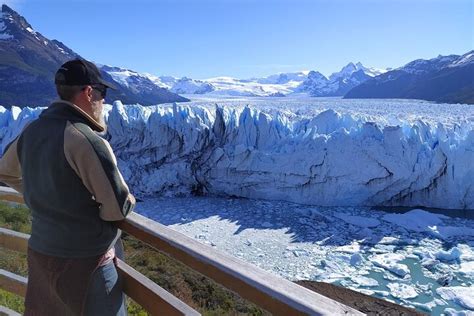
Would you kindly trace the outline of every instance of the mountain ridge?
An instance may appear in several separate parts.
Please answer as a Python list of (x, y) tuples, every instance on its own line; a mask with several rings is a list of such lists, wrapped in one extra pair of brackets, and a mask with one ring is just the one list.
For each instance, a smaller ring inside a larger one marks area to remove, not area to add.
[(348, 91), (344, 98), (401, 98), (422, 99), (430, 101), (450, 103), (463, 103), (474, 104), (474, 50), (461, 55), (456, 55), (440, 56), (428, 60), (422, 59), (418, 59), (408, 63), (403, 66), (370, 79)]
[[(474, 65), (474, 50), (461, 56), (457, 55), (439, 56), (430, 60), (416, 59), (399, 68), (377, 69), (364, 66), (361, 62), (350, 62), (338, 71), (326, 76), (316, 70), (280, 73), (261, 78), (239, 79), (225, 76), (205, 79), (193, 79), (188, 77), (158, 76), (109, 65), (98, 65), (103, 76), (116, 84), (119, 89), (109, 93), (105, 101), (110, 103), (117, 99), (128, 104), (139, 103), (143, 105), (190, 101), (178, 94), (221, 96), (279, 97), (304, 95), (316, 97), (377, 98), (412, 98), (451, 103), (474, 103)], [(48, 39), (32, 28), (25, 18), (4, 4), (0, 13), (0, 104), (8, 107), (13, 105), (30, 106), (45, 106), (57, 97), (53, 80), (56, 69), (67, 60), (82, 57), (60, 41)]]
[[(310, 96), (343, 96), (349, 89), (362, 82), (380, 73), (386, 72), (384, 70), (365, 67), (359, 61), (356, 65), (352, 62), (342, 68), (341, 71), (331, 74), (330, 79), (318, 71), (314, 70), (282, 73), (273, 74), (266, 77), (254, 77), (247, 79), (240, 79), (224, 76), (205, 79), (193, 79), (186, 76), (180, 78), (171, 76), (154, 76), (146, 74), (159, 85), (167, 88), (173, 92), (183, 94), (202, 94), (219, 95), (242, 96), (288, 96), (300, 94), (307, 94)], [(120, 80), (125, 82), (130, 75), (130, 70), (122, 68), (118, 68), (109, 73), (114, 76), (120, 77)]]
[[(34, 30), (27, 20), (7, 5), (3, 4), (0, 13), (0, 104), (7, 107), (15, 105), (32, 107), (49, 105), (57, 97), (54, 82), (54, 74), (61, 64), (69, 60), (83, 57), (58, 40), (51, 40)], [(105, 102), (112, 102), (117, 99), (127, 103), (139, 103), (144, 105), (171, 102), (183, 102), (189, 100), (154, 84), (151, 80), (145, 80), (140, 84), (144, 89), (130, 89), (119, 84), (105, 72), (101, 71), (103, 76), (117, 84), (118, 90), (111, 90), (107, 97)]]

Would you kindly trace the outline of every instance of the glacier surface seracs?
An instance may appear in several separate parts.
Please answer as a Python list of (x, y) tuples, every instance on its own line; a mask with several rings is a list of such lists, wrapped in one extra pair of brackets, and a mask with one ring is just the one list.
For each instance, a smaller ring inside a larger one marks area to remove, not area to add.
[[(107, 137), (116, 153), (120, 169), (135, 194), (141, 196), (187, 194), (211, 194), (286, 201), (325, 206), (418, 206), (455, 209), (474, 209), (474, 122), (469, 119), (449, 126), (418, 121), (413, 123), (403, 122), (395, 126), (384, 125), (331, 110), (327, 110), (311, 117), (302, 117), (282, 111), (266, 113), (250, 107), (237, 108), (172, 105), (145, 107), (138, 105), (124, 105), (117, 100), (107, 111), (106, 119), (108, 126)], [(41, 109), (17, 108), (10, 110), (0, 109), (0, 135), (3, 149), (21, 130), (26, 123), (39, 115)]]

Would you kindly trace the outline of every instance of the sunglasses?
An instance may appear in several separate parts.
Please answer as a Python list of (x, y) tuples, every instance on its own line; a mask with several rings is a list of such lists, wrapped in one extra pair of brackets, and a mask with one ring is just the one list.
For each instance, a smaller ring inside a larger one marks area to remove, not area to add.
[(93, 85), (92, 88), (97, 91), (101, 94), (101, 97), (105, 99), (107, 91), (107, 87), (103, 85)]

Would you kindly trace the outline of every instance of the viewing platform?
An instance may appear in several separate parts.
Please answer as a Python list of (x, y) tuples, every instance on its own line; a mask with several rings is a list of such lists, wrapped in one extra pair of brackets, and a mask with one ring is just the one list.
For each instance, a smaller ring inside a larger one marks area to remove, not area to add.
[[(253, 265), (198, 242), (159, 223), (144, 217), (136, 213), (131, 213), (125, 220), (118, 223), (120, 229), (152, 247), (156, 250), (162, 252), (179, 261), (190, 268), (213, 280), (228, 289), (274, 315), (365, 315), (350, 307), (263, 270)], [(159, 286), (151, 280), (121, 260), (117, 260), (117, 268), (123, 280), (123, 292), (140, 305), (151, 315), (200, 315), (200, 313)], [(0, 246), (15, 251), (26, 253), (29, 235), (0, 227)], [(0, 288), (23, 297), (26, 295), (27, 278), (0, 269)], [(24, 204), (21, 194), (7, 187), (0, 187), (0, 200)], [(17, 315), (19, 314), (6, 308), (0, 306), (0, 315)]]

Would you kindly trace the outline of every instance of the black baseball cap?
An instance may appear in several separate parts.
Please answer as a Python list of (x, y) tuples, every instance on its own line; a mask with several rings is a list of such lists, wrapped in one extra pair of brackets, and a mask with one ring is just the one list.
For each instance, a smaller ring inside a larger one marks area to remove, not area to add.
[(114, 85), (108, 82), (103, 79), (99, 70), (95, 64), (86, 60), (82, 59), (77, 59), (66, 62), (57, 70), (55, 77), (55, 84), (60, 85), (94, 85), (99, 84), (107, 87), (113, 89), (117, 89)]

